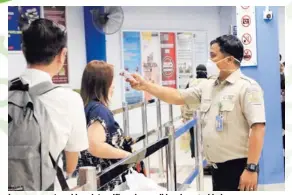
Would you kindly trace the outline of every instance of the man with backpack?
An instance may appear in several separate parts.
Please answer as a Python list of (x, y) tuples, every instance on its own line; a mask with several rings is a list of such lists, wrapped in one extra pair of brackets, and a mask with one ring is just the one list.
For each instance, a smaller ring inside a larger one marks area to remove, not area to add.
[[(67, 175), (73, 173), (77, 165), (79, 152), (88, 148), (88, 141), (84, 108), (81, 97), (70, 89), (58, 87), (53, 84), (52, 79), (63, 67), (67, 53), (67, 33), (64, 27), (46, 19), (37, 19), (23, 29), (22, 36), (22, 50), (29, 68), (18, 78), (11, 80), (9, 86), (9, 105), (8, 166), (8, 185), (9, 190), (36, 191), (59, 190), (59, 184), (62, 190), (69, 190), (63, 173), (60, 167), (63, 167), (61, 154), (65, 150), (66, 168)], [(57, 175), (58, 180), (55, 179)]]

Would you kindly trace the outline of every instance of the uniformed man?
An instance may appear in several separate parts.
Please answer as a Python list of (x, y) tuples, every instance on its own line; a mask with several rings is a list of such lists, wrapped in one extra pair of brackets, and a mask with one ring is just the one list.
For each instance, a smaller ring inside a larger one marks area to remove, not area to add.
[(263, 94), (262, 90), (258, 83), (242, 74), (240, 70), (240, 64), (243, 58), (244, 51), (242, 42), (236, 36), (230, 35), (224, 35), (211, 42), (210, 55), (210, 59), (220, 71), (219, 76), (213, 76), (202, 82), (196, 87), (178, 91), (180, 90), (160, 86), (146, 81), (139, 75), (133, 74), (134, 79), (127, 80), (135, 90), (143, 90), (170, 104), (182, 105), (187, 104), (195, 104), (200, 105), (204, 149), (207, 160), (212, 163), (214, 168), (212, 172), (213, 188), (214, 191), (235, 191), (239, 190), (252, 191), (257, 190), (258, 174), (258, 165), (263, 145), (265, 126), (265, 114)]

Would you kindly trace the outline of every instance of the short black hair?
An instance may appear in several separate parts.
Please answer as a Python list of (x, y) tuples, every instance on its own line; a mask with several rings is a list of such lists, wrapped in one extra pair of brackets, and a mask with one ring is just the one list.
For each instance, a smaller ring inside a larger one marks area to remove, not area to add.
[(212, 45), (216, 43), (218, 44), (222, 53), (227, 56), (232, 56), (238, 60), (239, 62), (238, 62), (235, 60), (236, 65), (241, 63), (238, 63), (242, 61), (244, 54), (244, 48), (242, 43), (236, 36), (232, 35), (223, 35), (210, 42), (210, 45)]
[(29, 25), (23, 29), (22, 34), (22, 49), (25, 57), (28, 64), (33, 65), (38, 64), (49, 65), (54, 59), (67, 45), (67, 33), (65, 27), (55, 23), (53, 21), (46, 19), (36, 19)]
[(282, 55), (280, 53), (279, 56), (280, 62), (282, 59)]

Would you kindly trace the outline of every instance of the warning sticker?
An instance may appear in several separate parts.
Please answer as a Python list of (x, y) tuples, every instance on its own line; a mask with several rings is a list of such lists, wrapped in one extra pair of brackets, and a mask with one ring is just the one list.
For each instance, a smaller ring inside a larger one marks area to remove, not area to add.
[(252, 39), (251, 35), (249, 33), (245, 33), (244, 35), (243, 33), (242, 39), (242, 43), (245, 45), (249, 45), (251, 43)]
[(243, 57), (245, 61), (249, 61), (252, 57), (252, 53), (251, 50), (247, 49), (245, 49), (244, 52), (244, 56)]
[(244, 15), (241, 20), (242, 26), (246, 27), (250, 26), (251, 20), (250, 16), (246, 15)]

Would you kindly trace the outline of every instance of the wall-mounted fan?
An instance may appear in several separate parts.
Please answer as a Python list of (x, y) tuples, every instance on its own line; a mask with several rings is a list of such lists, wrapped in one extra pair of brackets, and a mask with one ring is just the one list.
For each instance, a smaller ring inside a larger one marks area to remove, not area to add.
[(113, 34), (120, 30), (120, 29), (122, 26), (124, 19), (124, 14), (121, 6), (106, 6), (102, 9), (95, 9), (91, 10), (92, 17), (92, 21), (96, 29), (100, 32), (108, 35)]

